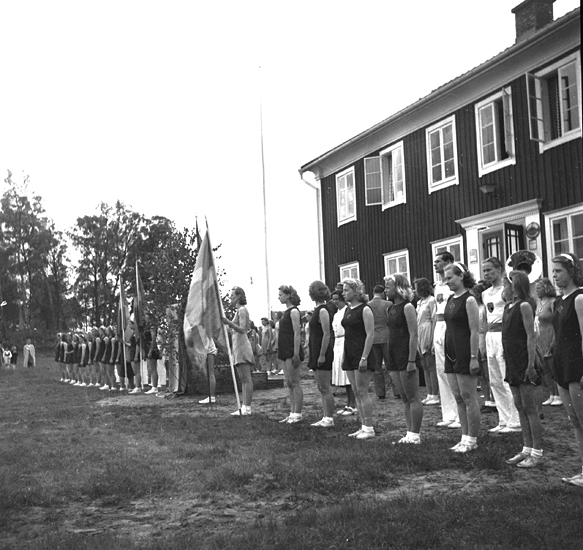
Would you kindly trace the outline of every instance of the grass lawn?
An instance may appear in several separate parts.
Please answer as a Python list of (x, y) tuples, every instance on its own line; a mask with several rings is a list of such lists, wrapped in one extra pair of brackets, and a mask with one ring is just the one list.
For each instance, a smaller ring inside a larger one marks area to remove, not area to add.
[[(357, 426), (355, 417), (339, 417), (333, 429), (310, 428), (309, 423), (321, 418), (320, 398), (309, 375), (304, 379), (306, 421), (292, 426), (277, 423), (287, 412), (285, 389), (259, 391), (255, 393), (253, 417), (233, 418), (235, 395), (218, 396), (215, 406), (198, 405), (199, 396), (166, 400), (155, 396), (118, 395), (60, 383), (56, 367), (49, 358), (40, 358), (36, 369), (0, 370), (0, 548), (39, 549), (276, 549), (473, 548), (578, 549), (583, 547), (583, 490), (563, 484), (559, 478), (580, 472), (572, 429), (561, 407), (544, 407), (545, 463), (539, 470), (522, 470), (503, 463), (522, 447), (520, 434), (488, 435), (485, 429), (496, 424), (495, 414), (484, 415), (478, 451), (462, 456), (448, 450), (459, 440), (459, 431), (434, 427), (439, 418), (438, 407), (426, 407), (421, 446), (392, 445), (405, 431), (400, 400), (375, 401), (376, 438), (362, 442), (347, 437)], [(344, 396), (338, 393), (338, 405), (344, 404)]]

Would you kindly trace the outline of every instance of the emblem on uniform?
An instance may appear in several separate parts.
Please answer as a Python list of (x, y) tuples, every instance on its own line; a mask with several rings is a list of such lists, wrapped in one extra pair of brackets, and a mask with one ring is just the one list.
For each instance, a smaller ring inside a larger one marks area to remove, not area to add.
[(489, 313), (492, 313), (494, 310), (494, 304), (492, 302), (488, 302), (487, 305), (487, 309)]

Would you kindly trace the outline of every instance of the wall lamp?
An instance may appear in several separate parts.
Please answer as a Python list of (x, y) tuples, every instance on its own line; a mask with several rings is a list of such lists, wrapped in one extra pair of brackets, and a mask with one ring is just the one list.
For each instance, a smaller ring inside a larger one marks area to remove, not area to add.
[(497, 198), (498, 196), (497, 192), (498, 188), (498, 184), (492, 183), (484, 183), (479, 185), (479, 188), (482, 193), (494, 198)]

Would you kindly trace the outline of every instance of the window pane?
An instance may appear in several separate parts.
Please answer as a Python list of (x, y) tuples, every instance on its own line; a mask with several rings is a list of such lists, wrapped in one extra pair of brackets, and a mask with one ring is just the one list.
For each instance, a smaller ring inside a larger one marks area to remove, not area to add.
[(444, 144), (448, 143), (453, 141), (452, 129), (452, 125), (450, 124), (446, 126), (442, 129), (443, 135), (443, 140)]
[(441, 181), (442, 177), (441, 172), (441, 167), (439, 164), (438, 166), (434, 166), (432, 170), (432, 180), (433, 182), (437, 182)]
[(402, 256), (398, 258), (399, 272), (404, 273), (406, 274), (407, 270), (406, 257), (404, 256)]
[(445, 162), (445, 177), (447, 178), (454, 177), (455, 175), (455, 164), (453, 160), (449, 160)]
[(558, 241), (563, 240), (568, 238), (567, 218), (562, 218), (560, 219), (554, 220), (553, 225), (553, 237), (554, 241)]
[(439, 131), (435, 131), (430, 134), (430, 146), (432, 150), (440, 147), (440, 140)]
[(572, 229), (572, 234), (574, 238), (579, 237), (583, 237), (583, 214), (578, 214), (571, 217)]
[(369, 189), (367, 192), (367, 204), (371, 205), (374, 204), (380, 204), (382, 199), (381, 193), (381, 189), (379, 188), (377, 189)]
[(461, 252), (460, 245), (458, 244), (454, 244), (450, 246), (450, 252), (453, 256), (456, 261), (461, 261)]
[(562, 111), (563, 131), (566, 132), (579, 128), (579, 112), (576, 68), (575, 63), (571, 63), (560, 70), (562, 102)]

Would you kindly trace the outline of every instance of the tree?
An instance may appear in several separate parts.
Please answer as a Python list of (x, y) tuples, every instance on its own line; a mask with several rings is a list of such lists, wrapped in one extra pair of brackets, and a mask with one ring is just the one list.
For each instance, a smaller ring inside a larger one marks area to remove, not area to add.
[(53, 238), (50, 226), (50, 222), (46, 216), (40, 196), (28, 197), (28, 175), (21, 184), (15, 183), (12, 178), (12, 173), (8, 170), (8, 177), (4, 180), (8, 187), (0, 202), (3, 250), (8, 254), (6, 261), (8, 273), (14, 277), (18, 288), (18, 295), (17, 299), (20, 304), (20, 327), (35, 327), (40, 322), (38, 307), (39, 301), (38, 296), (44, 281), (42, 275), (46, 269), (48, 252)]

